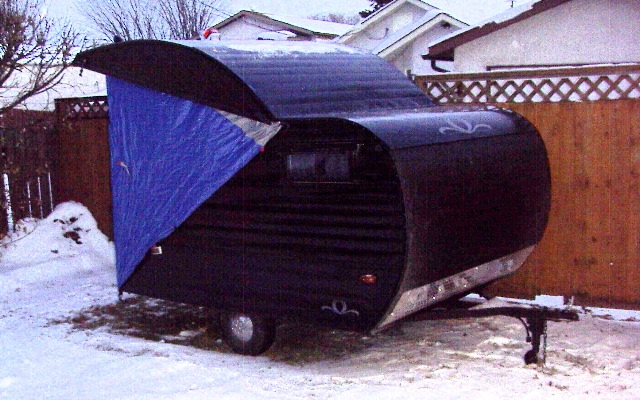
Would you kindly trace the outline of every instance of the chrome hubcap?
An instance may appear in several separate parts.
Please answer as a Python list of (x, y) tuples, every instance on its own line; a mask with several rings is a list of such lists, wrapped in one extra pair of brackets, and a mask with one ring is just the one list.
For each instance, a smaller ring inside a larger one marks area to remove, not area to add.
[(231, 316), (231, 331), (234, 336), (240, 340), (244, 342), (249, 342), (253, 335), (253, 323), (250, 317), (240, 314), (235, 315)]

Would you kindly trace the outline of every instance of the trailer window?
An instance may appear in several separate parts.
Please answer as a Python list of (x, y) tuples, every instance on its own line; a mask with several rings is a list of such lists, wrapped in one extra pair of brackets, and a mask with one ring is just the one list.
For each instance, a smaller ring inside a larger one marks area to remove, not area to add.
[(350, 153), (326, 152), (305, 152), (303, 153), (296, 153), (287, 155), (287, 175), (290, 180), (296, 182), (349, 182), (351, 177), (350, 168)]

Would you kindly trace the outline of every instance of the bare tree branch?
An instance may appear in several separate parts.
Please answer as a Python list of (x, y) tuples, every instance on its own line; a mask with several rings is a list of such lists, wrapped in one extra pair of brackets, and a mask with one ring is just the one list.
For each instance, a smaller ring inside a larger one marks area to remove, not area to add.
[(111, 39), (116, 35), (128, 40), (141, 37), (155, 39), (163, 36), (157, 36), (155, 27), (158, 23), (155, 10), (157, 2), (148, 0), (102, 0), (98, 1), (90, 0), (84, 0), (78, 3), (77, 7), (83, 16), (96, 26), (97, 30)]
[(225, 2), (224, 0), (216, 0), (204, 2), (199, 0), (76, 0), (76, 6), (82, 15), (86, 17), (96, 28), (99, 32), (109, 39), (118, 36), (125, 40), (142, 39), (189, 39), (213, 24), (220, 14), (219, 10)]
[(362, 19), (357, 15), (351, 15), (340, 13), (318, 13), (320, 14), (315, 14), (308, 17), (311, 19), (330, 22), (340, 23), (345, 24), (354, 25)]
[(31, 97), (46, 91), (59, 83), (63, 72), (69, 65), (74, 51), (79, 41), (79, 35), (69, 26), (59, 28), (51, 20), (41, 16), (42, 0), (0, 0), (0, 115), (22, 103)]

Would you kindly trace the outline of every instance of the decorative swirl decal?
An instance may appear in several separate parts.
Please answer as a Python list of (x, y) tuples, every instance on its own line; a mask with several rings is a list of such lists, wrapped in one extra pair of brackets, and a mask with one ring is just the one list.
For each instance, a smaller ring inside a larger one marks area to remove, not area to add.
[(332, 305), (330, 306), (322, 306), (322, 310), (330, 311), (338, 315), (342, 316), (351, 314), (357, 316), (361, 314), (357, 311), (352, 309), (348, 309), (348, 306), (346, 302), (341, 300), (333, 300)]
[(444, 126), (439, 129), (440, 134), (454, 134), (458, 133), (467, 134), (472, 134), (478, 131), (491, 131), (492, 127), (487, 124), (481, 124), (473, 125), (473, 123), (467, 120), (460, 118), (454, 119), (448, 119), (447, 122), (448, 126)]

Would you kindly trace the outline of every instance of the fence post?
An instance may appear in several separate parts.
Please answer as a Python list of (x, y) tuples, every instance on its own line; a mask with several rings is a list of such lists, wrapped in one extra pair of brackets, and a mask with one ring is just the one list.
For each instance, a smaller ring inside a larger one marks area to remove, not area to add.
[(8, 173), (4, 172), (3, 175), (3, 191), (6, 203), (7, 227), (9, 233), (14, 231), (14, 227), (13, 212), (11, 202), (10, 186)]
[(47, 176), (49, 192), (49, 202), (50, 208), (49, 212), (53, 212), (54, 206), (53, 194), (53, 190), (51, 176), (51, 172), (47, 172)]

